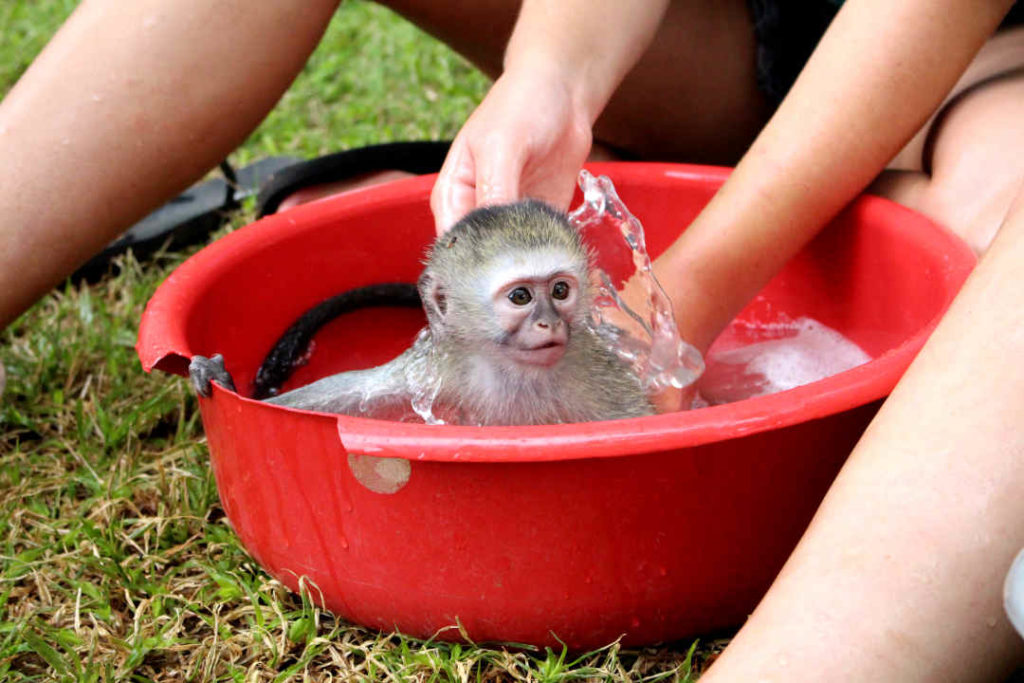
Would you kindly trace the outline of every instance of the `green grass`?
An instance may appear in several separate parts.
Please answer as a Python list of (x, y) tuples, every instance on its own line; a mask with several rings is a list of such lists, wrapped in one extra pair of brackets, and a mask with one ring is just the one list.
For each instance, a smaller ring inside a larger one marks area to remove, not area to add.
[[(238, 543), (220, 507), (194, 399), (183, 380), (141, 372), (133, 347), (141, 311), (158, 284), (185, 256), (162, 253), (143, 266), (125, 256), (117, 273), (92, 286), (67, 286), (47, 297), (0, 336), (0, 360), (7, 366), (8, 384), (0, 411), (0, 681), (180, 681), (374, 680), (431, 681), (693, 680), (721, 643), (627, 650), (615, 644), (587, 654), (423, 642), (350, 625), (319, 609), (309, 595), (293, 595), (261, 570)], [(486, 79), (442, 46), (377, 6), (353, 2), (341, 8), (309, 66), (268, 119), (233, 156), (237, 163), (281, 153), (309, 156), (386, 140), (451, 137), (487, 88)], [(6, 92), (75, 4), (70, 0), (6, 0), (0, 6), (0, 92)]]

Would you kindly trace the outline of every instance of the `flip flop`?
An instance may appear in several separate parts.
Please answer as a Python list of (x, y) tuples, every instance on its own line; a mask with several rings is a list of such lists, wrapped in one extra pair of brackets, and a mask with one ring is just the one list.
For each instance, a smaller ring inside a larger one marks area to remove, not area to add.
[(222, 224), (225, 213), (237, 207), (243, 198), (256, 194), (258, 188), (277, 171), (301, 161), (293, 157), (269, 157), (235, 171), (225, 160), (220, 166), (224, 177), (207, 180), (194, 185), (135, 224), (72, 274), (72, 281), (94, 281), (106, 273), (113, 258), (131, 248), (137, 257), (144, 258), (165, 245), (172, 250), (200, 242)]
[(395, 170), (416, 174), (425, 174), (439, 171), (451, 145), (451, 141), (408, 141), (382, 144), (347, 150), (292, 165), (275, 172), (268, 181), (261, 186), (257, 198), (257, 210), (260, 217), (275, 213), (283, 201), (298, 190), (349, 179), (370, 173)]
[(397, 170), (417, 174), (433, 173), (439, 170), (450, 147), (450, 141), (411, 141), (388, 143), (352, 149), (305, 161), (292, 157), (269, 157), (235, 171), (226, 160), (220, 166), (224, 177), (200, 182), (138, 222), (72, 274), (72, 281), (94, 281), (106, 273), (113, 258), (131, 248), (137, 257), (144, 258), (164, 246), (173, 250), (202, 241), (222, 223), (225, 214), (238, 206), (241, 199), (256, 194), (258, 217), (274, 213), (285, 199), (298, 190), (380, 171)]

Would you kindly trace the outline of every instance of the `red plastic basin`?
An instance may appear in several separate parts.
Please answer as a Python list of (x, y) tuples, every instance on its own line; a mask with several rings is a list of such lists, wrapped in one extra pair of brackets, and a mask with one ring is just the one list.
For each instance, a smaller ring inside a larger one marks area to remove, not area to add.
[[(756, 323), (808, 316), (839, 330), (875, 359), (855, 369), (786, 392), (689, 412), (602, 423), (515, 427), (441, 427), (301, 412), (262, 404), (221, 389), (199, 402), (224, 510), (246, 547), (267, 570), (295, 590), (300, 576), (317, 584), (329, 609), (354, 622), (426, 638), (457, 621), (475, 641), (499, 640), (590, 648), (620, 637), (633, 644), (668, 640), (739, 623), (754, 607), (798, 539), (834, 476), (878, 406), (917, 352), (974, 264), (974, 256), (956, 237), (921, 216), (879, 198), (860, 197), (780, 273), (739, 318)], [(188, 260), (157, 291), (144, 314), (137, 348), (144, 367), (184, 374), (190, 355), (221, 352), (243, 393), (274, 340), (303, 311), (336, 292), (375, 282), (416, 280), (433, 227), (427, 199), (434, 178), (422, 177), (361, 191), (271, 216), (225, 237)], [(652, 254), (659, 254), (693, 218), (728, 174), (724, 169), (661, 164), (593, 164), (591, 171), (610, 175), (625, 203), (644, 224)], [(424, 319), (418, 311), (377, 309), (349, 315), (321, 331), (311, 362), (298, 373), (294, 385), (334, 372), (385, 362), (407, 346)]]

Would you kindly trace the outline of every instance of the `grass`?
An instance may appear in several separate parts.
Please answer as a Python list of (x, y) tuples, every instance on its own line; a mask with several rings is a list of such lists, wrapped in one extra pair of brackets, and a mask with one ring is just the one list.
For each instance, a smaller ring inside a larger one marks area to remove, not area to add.
[[(586, 654), (426, 642), (352, 626), (321, 610), (308, 593), (295, 596), (262, 571), (240, 546), (220, 507), (194, 398), (180, 379), (142, 374), (133, 347), (141, 311), (158, 284), (186, 255), (163, 253), (143, 265), (126, 255), (115, 272), (93, 286), (66, 286), (52, 293), (1, 335), (0, 358), (7, 368), (8, 384), (0, 410), (0, 681), (215, 681), (356, 680), (433, 681), (694, 680), (721, 643), (627, 650), (615, 643)], [(238, 164), (272, 154), (315, 155), (385, 140), (451, 137), (488, 87), (485, 79), (451, 52), (382, 8), (354, 1), (340, 9), (325, 38), (301, 76), (267, 120), (231, 158)], [(75, 4), (72, 0), (10, 0), (0, 5), (0, 93), (9, 88)], [(231, 219), (235, 227), (248, 219), (244, 214)]]

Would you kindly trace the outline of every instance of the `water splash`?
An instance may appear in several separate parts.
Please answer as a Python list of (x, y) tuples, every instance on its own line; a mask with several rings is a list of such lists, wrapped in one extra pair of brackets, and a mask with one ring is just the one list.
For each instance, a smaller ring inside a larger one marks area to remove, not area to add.
[(684, 389), (695, 383), (705, 368), (700, 351), (680, 338), (669, 298), (654, 275), (641, 224), (629, 211), (619, 197), (610, 179), (605, 176), (595, 177), (584, 169), (578, 179), (584, 198), (582, 205), (570, 214), (570, 219), (577, 227), (594, 255), (593, 287), (595, 294), (590, 325), (618, 356), (631, 365), (650, 395), (672, 389)]
[[(653, 273), (642, 226), (623, 204), (609, 178), (582, 171), (578, 180), (585, 199), (568, 217), (580, 232), (594, 260), (592, 272), (593, 302), (589, 325), (618, 357), (631, 366), (650, 395), (687, 388), (698, 382), (698, 393), (692, 404), (677, 408), (695, 408), (737, 401), (794, 388), (842, 372), (872, 360), (869, 354), (836, 330), (808, 317), (793, 319), (776, 310), (771, 321), (735, 320), (714, 345), (707, 356), (707, 368), (700, 352), (680, 338), (669, 299)], [(404, 421), (422, 421), (428, 424), (460, 424), (460, 416), (438, 402), (442, 380), (433, 369), (439, 366), (437, 349), (430, 343), (430, 328), (423, 328), (409, 351), (404, 377), (411, 403), (398, 414), (380, 412), (372, 395), (364, 396), (364, 415)]]
[[(391, 367), (391, 372), (400, 374), (397, 378), (401, 387), (397, 395), (391, 390), (380, 391), (371, 383), (364, 383), (343, 398), (359, 399), (355, 415), (384, 420), (432, 424), (436, 425), (458, 423), (458, 421), (439, 408), (437, 400), (442, 387), (441, 378), (435, 369), (444, 365), (444, 360), (438, 357), (441, 352), (431, 342), (431, 332), (428, 326), (419, 331), (412, 345), (402, 355), (403, 361)], [(393, 377), (381, 382), (381, 386), (394, 387)]]
[[(594, 294), (589, 325), (617, 356), (627, 363), (651, 396), (688, 387), (695, 383), (704, 370), (703, 358), (697, 349), (680, 338), (669, 298), (654, 276), (641, 223), (627, 210), (607, 176), (595, 177), (585, 170), (580, 172), (579, 183), (584, 195), (584, 202), (568, 216), (579, 231), (593, 258), (592, 287)], [(443, 383), (435, 369), (445, 364), (437, 356), (440, 352), (431, 342), (430, 328), (423, 328), (407, 352), (403, 379), (409, 398), (409, 408), (398, 415), (382, 411), (372, 390), (364, 393), (360, 405), (360, 413), (365, 416), (405, 421), (418, 419), (433, 425), (461, 423), (459, 416), (436, 403)]]
[(405, 367), (405, 381), (409, 391), (412, 410), (427, 424), (446, 424), (445, 420), (434, 414), (434, 407), (442, 386), (441, 378), (435, 369), (441, 365), (437, 356), (440, 352), (431, 342), (431, 333), (429, 327), (422, 329), (407, 354), (408, 361)]

